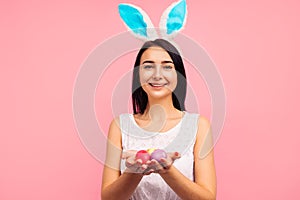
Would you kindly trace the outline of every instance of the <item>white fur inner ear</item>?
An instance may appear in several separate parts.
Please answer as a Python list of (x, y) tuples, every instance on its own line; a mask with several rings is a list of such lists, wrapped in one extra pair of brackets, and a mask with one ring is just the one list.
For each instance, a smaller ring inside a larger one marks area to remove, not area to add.
[[(172, 38), (179, 32), (183, 29), (186, 22), (187, 15), (186, 2), (185, 0), (182, 0), (171, 4), (164, 12), (161, 17), (159, 25), (160, 33), (162, 37), (168, 39)], [(171, 27), (167, 27), (170, 26), (171, 24)], [(177, 26), (172, 26), (175, 25)]]
[[(140, 7), (130, 4), (121, 4), (120, 3), (119, 8), (120, 15), (123, 21), (130, 32), (134, 34), (134, 36), (140, 39), (145, 40), (150, 40), (154, 39), (158, 37), (157, 33), (152, 23), (150, 18), (145, 11), (140, 8)], [(134, 29), (134, 27), (139, 27), (139, 24), (143, 23), (147, 24), (145, 28), (144, 26), (141, 30), (146, 32), (146, 36), (145, 34), (138, 34), (139, 30)], [(139, 11), (138, 12), (134, 14), (129, 11), (128, 11), (123, 7), (131, 9)], [(142, 22), (141, 20), (142, 17)]]

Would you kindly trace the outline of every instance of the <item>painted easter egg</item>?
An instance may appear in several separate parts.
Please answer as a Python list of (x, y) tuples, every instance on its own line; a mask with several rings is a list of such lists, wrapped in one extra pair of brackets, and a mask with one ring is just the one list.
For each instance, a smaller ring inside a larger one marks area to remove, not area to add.
[(141, 159), (143, 164), (145, 164), (149, 159), (150, 161), (150, 154), (145, 150), (141, 150), (137, 152), (136, 155), (136, 159)]
[(157, 149), (153, 151), (150, 158), (152, 159), (150, 160), (154, 159), (158, 161), (159, 161), (163, 158), (167, 158), (167, 154), (164, 150), (160, 149)]

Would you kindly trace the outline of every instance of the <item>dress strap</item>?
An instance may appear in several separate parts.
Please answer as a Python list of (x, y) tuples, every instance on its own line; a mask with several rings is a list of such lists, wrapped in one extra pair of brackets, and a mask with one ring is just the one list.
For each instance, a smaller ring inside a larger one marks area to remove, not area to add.
[(165, 149), (168, 152), (173, 152), (177, 151), (183, 155), (192, 147), (194, 146), (196, 140), (196, 136), (198, 128), (198, 122), (199, 114), (197, 114), (185, 112), (186, 117), (185, 115), (184, 121), (183, 121), (178, 134), (176, 137)]

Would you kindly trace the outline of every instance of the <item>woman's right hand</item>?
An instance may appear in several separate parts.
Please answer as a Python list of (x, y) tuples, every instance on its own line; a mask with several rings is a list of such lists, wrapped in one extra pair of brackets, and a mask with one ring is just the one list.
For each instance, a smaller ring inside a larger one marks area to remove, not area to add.
[(153, 172), (153, 171), (148, 169), (148, 165), (150, 164), (150, 161), (145, 162), (144, 165), (141, 159), (136, 159), (136, 155), (137, 151), (135, 150), (129, 150), (122, 153), (122, 159), (125, 159), (125, 163), (126, 167), (125, 172), (132, 173), (136, 173), (144, 175), (147, 175)]

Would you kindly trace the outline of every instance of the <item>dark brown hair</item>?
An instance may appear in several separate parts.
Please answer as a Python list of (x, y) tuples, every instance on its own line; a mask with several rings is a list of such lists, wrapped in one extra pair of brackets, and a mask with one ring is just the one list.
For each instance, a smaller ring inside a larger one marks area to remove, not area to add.
[(135, 63), (133, 72), (132, 93), (132, 98), (133, 108), (134, 114), (143, 114), (145, 110), (148, 103), (148, 97), (146, 92), (142, 88), (140, 83), (139, 70), (140, 62), (142, 54), (149, 48), (155, 46), (160, 47), (167, 51), (171, 58), (175, 66), (175, 69), (177, 73), (177, 85), (175, 89), (172, 93), (172, 100), (174, 107), (181, 111), (185, 111), (185, 104), (184, 106), (186, 95), (186, 89), (187, 85), (185, 69), (184, 66), (183, 61), (178, 51), (171, 43), (166, 40), (162, 39), (157, 39), (153, 41), (148, 41), (144, 43), (144, 44), (139, 51), (137, 55)]

